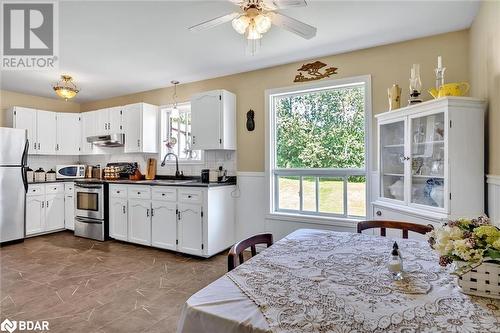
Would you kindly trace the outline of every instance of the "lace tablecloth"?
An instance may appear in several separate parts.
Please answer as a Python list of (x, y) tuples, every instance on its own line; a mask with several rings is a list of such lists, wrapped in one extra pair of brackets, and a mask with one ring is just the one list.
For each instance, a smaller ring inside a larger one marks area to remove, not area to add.
[(293, 233), (226, 275), (259, 307), (266, 320), (270, 330), (274, 332), (500, 332), (500, 301), (461, 294), (455, 283), (455, 278), (439, 266), (437, 257), (425, 242), (414, 240), (397, 240), (404, 260), (405, 278), (401, 281), (392, 281), (386, 267), (394, 239), (359, 234), (306, 230)]

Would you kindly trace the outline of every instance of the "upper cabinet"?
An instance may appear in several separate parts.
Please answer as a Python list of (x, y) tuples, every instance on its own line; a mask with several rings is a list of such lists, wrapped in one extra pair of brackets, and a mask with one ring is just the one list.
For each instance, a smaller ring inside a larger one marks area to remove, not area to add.
[(27, 137), (29, 144), (29, 154), (37, 154), (37, 113), (35, 109), (26, 108), (22, 107), (14, 107), (11, 112), (9, 112), (6, 114), (12, 118), (12, 123), (7, 125), (10, 125), (14, 128), (23, 129), (27, 129)]
[(196, 150), (236, 150), (236, 96), (231, 92), (224, 90), (215, 90), (193, 95), (191, 99), (192, 129), (192, 148)]
[(48, 111), (42, 111), (38, 110), (37, 115), (37, 154), (52, 155), (57, 154), (57, 136), (56, 113)]
[(122, 117), (123, 131), (125, 135), (125, 143), (124, 152), (127, 153), (135, 152), (148, 153), (157, 153), (158, 149), (158, 107), (156, 106), (144, 103), (137, 103), (124, 106), (123, 108)]
[(81, 120), (81, 154), (87, 155), (89, 154), (93, 154), (93, 145), (87, 141), (87, 137), (99, 135), (97, 133), (97, 111), (91, 111), (89, 112), (84, 112), (80, 114)]
[(81, 136), (80, 132), (81, 130), (81, 118), (79, 113), (56, 113), (56, 124), (57, 128), (56, 133), (56, 153), (59, 155), (76, 155), (80, 154)]
[(122, 108), (120, 105), (119, 107), (115, 107), (93, 111), (97, 114), (96, 121), (96, 131), (97, 131), (96, 135), (112, 134), (117, 133), (122, 133)]

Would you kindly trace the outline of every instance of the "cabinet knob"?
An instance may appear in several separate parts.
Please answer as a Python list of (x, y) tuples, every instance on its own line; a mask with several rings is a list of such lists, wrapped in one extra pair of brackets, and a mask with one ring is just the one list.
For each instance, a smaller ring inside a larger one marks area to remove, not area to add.
[(382, 213), (379, 209), (376, 213), (377, 216), (382, 216)]
[(188, 194), (188, 198), (191, 198), (193, 196), (189, 195)]
[(162, 193), (162, 196), (165, 196), (165, 193)]
[(138, 195), (140, 195), (140, 192), (137, 192)]

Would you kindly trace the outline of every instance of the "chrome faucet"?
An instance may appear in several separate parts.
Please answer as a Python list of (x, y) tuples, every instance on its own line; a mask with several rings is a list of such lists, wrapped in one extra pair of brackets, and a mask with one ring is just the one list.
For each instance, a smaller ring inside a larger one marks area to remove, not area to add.
[(182, 176), (180, 172), (179, 171), (178, 160), (178, 156), (174, 153), (170, 152), (165, 155), (161, 164), (162, 167), (164, 167), (166, 163), (166, 158), (171, 155), (175, 157), (176, 167), (175, 177), (177, 178)]

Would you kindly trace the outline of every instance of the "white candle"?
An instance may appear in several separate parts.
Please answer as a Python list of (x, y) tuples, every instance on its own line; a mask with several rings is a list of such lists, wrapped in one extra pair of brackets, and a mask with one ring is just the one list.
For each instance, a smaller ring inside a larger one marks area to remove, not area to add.
[(438, 69), (441, 69), (442, 67), (442, 57), (440, 56), (438, 56)]

